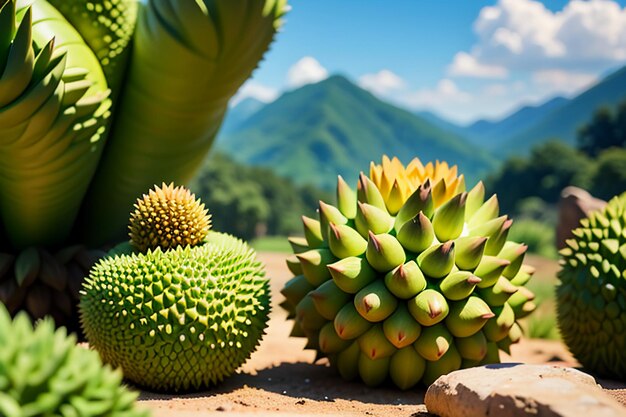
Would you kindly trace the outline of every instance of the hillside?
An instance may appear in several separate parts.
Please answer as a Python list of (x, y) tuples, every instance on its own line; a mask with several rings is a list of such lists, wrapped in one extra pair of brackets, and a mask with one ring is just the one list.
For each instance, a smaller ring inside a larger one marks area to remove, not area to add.
[(451, 132), (466, 138), (466, 127), (451, 121), (442, 116), (438, 115), (438, 114), (428, 110), (422, 110), (414, 113), (419, 117), (420, 117), (445, 131)]
[(274, 102), (265, 106), (242, 123), (233, 132), (227, 132), (220, 136), (216, 147), (231, 155), (238, 161), (256, 165), (269, 166), (281, 175), (288, 176), (299, 183), (310, 183), (329, 190), (335, 186), (337, 173), (353, 181), (360, 170), (367, 170), (370, 160), (379, 160), (382, 154), (395, 155), (406, 163), (415, 156), (425, 161), (441, 159), (458, 164), (460, 168), (471, 180), (492, 167), (493, 163), (486, 152), (472, 145), (460, 136), (442, 129), (411, 113), (384, 102), (358, 87), (342, 76), (333, 76), (322, 82), (306, 86), (285, 94)]
[(595, 111), (600, 107), (606, 105), (614, 107), (626, 99), (626, 66), (604, 79), (586, 91), (580, 94), (568, 102), (547, 114), (528, 128), (508, 138), (498, 148), (504, 154), (527, 153), (531, 147), (548, 139), (559, 138), (571, 144), (575, 144), (577, 130), (583, 125), (590, 121)]
[(501, 142), (525, 130), (530, 126), (534, 125), (545, 117), (551, 112), (567, 104), (569, 100), (562, 97), (555, 97), (542, 104), (534, 106), (525, 106), (517, 110), (511, 114), (499, 120), (480, 120), (475, 122), (468, 126), (463, 130), (463, 134), (475, 144), (486, 147), (488, 149), (494, 149), (501, 145)]
[(228, 110), (221, 128), (221, 134), (231, 132), (235, 129), (248, 118), (261, 109), (266, 103), (251, 97), (249, 97), (244, 99)]

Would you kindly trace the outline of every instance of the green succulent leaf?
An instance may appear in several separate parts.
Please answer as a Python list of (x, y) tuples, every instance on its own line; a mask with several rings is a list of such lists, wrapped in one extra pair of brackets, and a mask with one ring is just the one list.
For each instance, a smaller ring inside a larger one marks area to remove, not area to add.
[(74, 415), (88, 417), (104, 416), (115, 417), (148, 417), (148, 412), (137, 409), (134, 404), (137, 394), (128, 390), (122, 384), (122, 375), (120, 371), (114, 371), (108, 366), (104, 367), (96, 352), (76, 345), (75, 336), (68, 337), (64, 328), (55, 331), (54, 322), (48, 318), (40, 321), (34, 329), (25, 313), (19, 313), (13, 321), (4, 306), (0, 303), (0, 345), (2, 349), (0, 356), (0, 415), (17, 417), (30, 416)]
[(138, 0), (48, 0), (68, 21), (81, 35), (87, 44), (98, 58), (110, 88), (116, 97), (126, 72), (126, 67), (130, 51), (131, 42), (137, 18)]
[(13, 246), (19, 249), (34, 245), (48, 245), (60, 243), (68, 236), (102, 151), (111, 102), (108, 98), (109, 90), (99, 62), (81, 37), (56, 9), (44, 0), (9, 0), (0, 10), (0, 66), (5, 68), (0, 74), (0, 210), (7, 236)]

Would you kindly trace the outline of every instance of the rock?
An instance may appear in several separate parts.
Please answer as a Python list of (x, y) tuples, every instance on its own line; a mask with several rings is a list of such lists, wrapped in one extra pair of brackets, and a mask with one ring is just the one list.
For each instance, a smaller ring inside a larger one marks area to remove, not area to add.
[(565, 247), (565, 240), (573, 237), (571, 231), (579, 226), (579, 221), (583, 218), (587, 217), (590, 212), (604, 208), (607, 202), (596, 198), (583, 189), (574, 186), (570, 186), (563, 189), (561, 193), (559, 204), (559, 216), (557, 228), (557, 246), (559, 249)]
[(428, 388), (425, 398), (425, 404), (429, 412), (442, 417), (507, 417), (516, 416), (603, 417), (626, 417), (626, 409), (602, 390), (596, 383), (593, 377), (574, 369), (547, 365), (531, 365), (511, 363), (504, 363), (460, 370), (440, 377)]

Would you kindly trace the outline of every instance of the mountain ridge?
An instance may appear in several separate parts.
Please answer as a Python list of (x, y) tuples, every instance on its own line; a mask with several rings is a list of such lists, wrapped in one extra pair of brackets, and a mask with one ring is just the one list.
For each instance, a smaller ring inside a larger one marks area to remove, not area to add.
[(571, 145), (576, 144), (577, 131), (581, 126), (591, 121), (594, 112), (603, 106), (615, 107), (626, 99), (626, 67), (622, 67), (571, 99), (564, 105), (547, 114), (538, 122), (501, 143), (496, 149), (506, 154), (527, 153), (535, 145), (550, 139), (560, 139)]
[(311, 183), (326, 189), (334, 188), (337, 174), (355, 179), (358, 171), (368, 169), (370, 160), (378, 161), (382, 154), (397, 156), (405, 163), (416, 156), (425, 161), (439, 159), (458, 164), (461, 172), (474, 179), (494, 166), (494, 161), (487, 152), (473, 145), (460, 136), (442, 129), (410, 112), (383, 101), (357, 86), (341, 75), (334, 75), (323, 81), (286, 93), (275, 101), (265, 106), (242, 123), (233, 132), (220, 136), (216, 148), (227, 152), (240, 162), (273, 167), (281, 175), (289, 176), (299, 183)]

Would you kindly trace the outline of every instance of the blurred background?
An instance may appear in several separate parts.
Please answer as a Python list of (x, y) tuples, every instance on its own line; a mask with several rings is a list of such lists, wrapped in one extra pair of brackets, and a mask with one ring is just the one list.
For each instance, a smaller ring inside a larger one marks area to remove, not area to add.
[(422, 1), (292, 0), (286, 23), (266, 59), (233, 100), (217, 142), (192, 188), (211, 210), (216, 228), (253, 241), (259, 250), (290, 251), (285, 236), (301, 234), (300, 215), (314, 213), (318, 200), (333, 201), (337, 173), (355, 185), (358, 173), (384, 153), (407, 162), (417, 155), (423, 162), (441, 160), (458, 165), (469, 187), (482, 178), (489, 193), (498, 193), (501, 209), (515, 220), (509, 239), (526, 243), (540, 268), (531, 289), (537, 293), (543, 314), (536, 314), (529, 325), (532, 337), (559, 338), (553, 318), (552, 293), (557, 269), (555, 237), (560, 192), (568, 185), (580, 186), (599, 198), (608, 199), (626, 189), (626, 0), (555, 1), (515, 0), (481, 1)]

